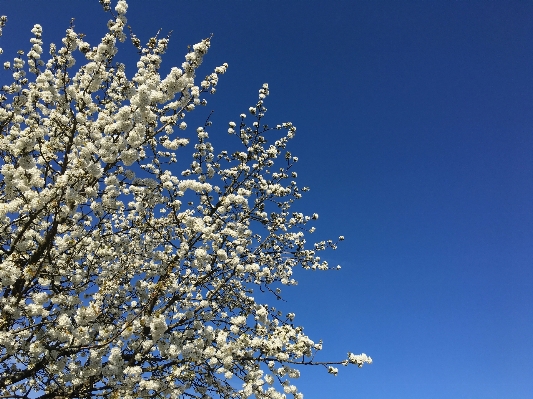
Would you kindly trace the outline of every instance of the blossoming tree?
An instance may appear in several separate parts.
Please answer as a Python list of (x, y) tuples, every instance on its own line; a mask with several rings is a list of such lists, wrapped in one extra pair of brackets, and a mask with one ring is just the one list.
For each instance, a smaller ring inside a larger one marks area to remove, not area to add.
[[(319, 365), (336, 375), (335, 365), (371, 363), (369, 356), (349, 353), (346, 361), (318, 363), (313, 356), (322, 348), (293, 324), (294, 314), (284, 314), (252, 297), (257, 290), (279, 298), (281, 285), (294, 285), (293, 268), (329, 269), (316, 253), (336, 246), (332, 241), (320, 242), (308, 250), (304, 236), (316, 214), (310, 217), (290, 210), (306, 189), (297, 186), (292, 168), (297, 159), (285, 150), (296, 129), (290, 122), (270, 127), (264, 124), (266, 84), (259, 90), (259, 100), (236, 122), (229, 122), (228, 133), (235, 135), (236, 152), (216, 152), (209, 140), (209, 121), (187, 138), (186, 115), (198, 105), (205, 105), (204, 93), (212, 92), (228, 65), (218, 66), (208, 77), (195, 84), (195, 72), (211, 44), (208, 38), (192, 47), (180, 68), (173, 68), (164, 79), (159, 74), (161, 59), (169, 39), (154, 37), (144, 47), (134, 33), (128, 33), (140, 56), (132, 79), (126, 78), (126, 65), (116, 62), (117, 44), (126, 40), (126, 1), (120, 0), (112, 10), (108, 0), (100, 1), (112, 16), (105, 36), (94, 48), (70, 25), (59, 49), (51, 43), (49, 60), (43, 61), (42, 27), (34, 25), (30, 50), (3, 64), (14, 79), (0, 89), (0, 396), (4, 398), (144, 397), (177, 398), (267, 398), (304, 397), (290, 381), (299, 376), (298, 365)], [(190, 166), (176, 175), (177, 153), (191, 141), (195, 141)], [(6, 24), (6, 17), (0, 17), (0, 28)]]

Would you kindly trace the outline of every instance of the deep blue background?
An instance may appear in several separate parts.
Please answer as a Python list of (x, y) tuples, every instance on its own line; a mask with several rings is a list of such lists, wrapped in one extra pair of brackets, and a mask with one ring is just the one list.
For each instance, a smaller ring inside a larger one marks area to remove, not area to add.
[[(313, 188), (299, 206), (300, 211), (320, 213), (316, 240), (346, 235), (346, 241), (326, 259), (344, 266), (340, 272), (297, 273), (301, 285), (285, 290), (287, 302), (275, 304), (295, 314), (313, 340), (325, 339), (322, 360), (342, 358), (348, 350), (371, 355), (375, 363), (360, 370), (344, 368), (336, 379), (323, 370), (305, 369), (298, 385), (308, 399), (331, 398), (533, 398), (533, 51), (533, 1), (313, 1), (292, 0), (164, 1), (131, 1), (127, 21), (144, 42), (158, 30), (175, 32), (162, 69), (181, 64), (188, 45), (215, 34), (200, 76), (226, 61), (230, 66), (221, 79), (217, 95), (208, 97), (208, 108), (195, 111), (201, 120), (214, 108), (211, 136), (232, 151), (234, 143), (226, 133), (227, 123), (255, 103), (260, 84), (268, 82), (272, 93), (266, 102), (270, 124), (291, 120), (299, 129), (290, 150), (301, 159), (297, 167), (301, 184)], [(30, 28), (37, 22), (43, 26), (45, 43), (59, 41), (73, 16), (77, 31), (86, 33), (92, 45), (104, 34), (107, 18), (96, 0), (0, 1), (0, 12), (10, 18), (0, 41), (2, 62), (12, 59), (17, 49), (29, 50)], [(124, 51), (125, 61), (134, 63), (133, 52)]]

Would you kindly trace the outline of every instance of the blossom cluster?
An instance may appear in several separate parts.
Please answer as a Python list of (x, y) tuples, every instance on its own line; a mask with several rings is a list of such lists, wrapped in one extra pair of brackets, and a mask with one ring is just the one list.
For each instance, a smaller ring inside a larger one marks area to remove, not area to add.
[[(308, 216), (290, 209), (307, 189), (298, 187), (293, 167), (298, 159), (285, 149), (297, 130), (290, 122), (269, 127), (263, 123), (268, 84), (260, 89), (258, 102), (236, 122), (230, 122), (228, 132), (236, 137), (236, 152), (216, 152), (209, 138), (210, 122), (187, 137), (179, 137), (174, 128), (187, 132), (186, 114), (206, 102), (202, 95), (214, 92), (220, 75), (227, 71), (227, 64), (218, 67), (197, 85), (196, 74), (211, 44), (208, 38), (191, 47), (180, 67), (172, 68), (164, 78), (160, 74), (161, 60), (170, 38), (151, 38), (144, 47), (132, 32), (129, 37), (140, 53), (132, 79), (127, 78), (126, 65), (116, 62), (119, 43), (125, 41), (127, 2), (120, 0), (113, 9), (109, 0), (100, 1), (112, 16), (101, 42), (93, 47), (70, 25), (60, 46), (51, 43), (48, 60), (43, 59), (42, 26), (34, 25), (29, 51), (4, 64), (13, 80), (0, 88), (0, 397), (85, 397), (246, 398), (303, 398), (291, 381), (299, 377), (298, 365), (320, 365), (336, 375), (335, 365), (371, 363), (369, 356), (349, 354), (343, 362), (320, 362), (312, 360), (323, 344), (314, 342), (292, 321), (296, 318), (254, 298), (254, 292), (267, 292), (280, 299), (282, 285), (295, 285), (294, 268), (330, 270), (318, 252), (336, 247), (336, 242), (324, 241), (307, 248), (305, 235), (318, 215)], [(177, 152), (195, 141), (190, 165), (176, 174)], [(251, 126), (246, 123), (247, 115), (253, 116)]]

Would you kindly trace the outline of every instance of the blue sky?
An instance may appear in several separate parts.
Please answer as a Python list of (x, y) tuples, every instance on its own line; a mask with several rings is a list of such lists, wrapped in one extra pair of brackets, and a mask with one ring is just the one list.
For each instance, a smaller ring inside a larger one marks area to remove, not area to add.
[[(207, 108), (196, 111), (202, 119), (214, 108), (212, 134), (220, 130), (219, 144), (225, 146), (227, 123), (256, 102), (257, 90), (267, 81), (271, 91), (266, 103), (270, 124), (291, 120), (299, 130), (290, 150), (301, 159), (297, 166), (300, 183), (312, 189), (297, 206), (301, 211), (320, 214), (315, 235), (317, 240), (345, 235), (346, 241), (326, 259), (344, 267), (340, 272), (297, 272), (300, 286), (285, 290), (286, 303), (276, 305), (297, 315), (296, 320), (314, 340), (324, 339), (323, 360), (341, 358), (349, 351), (371, 355), (375, 363), (362, 369), (342, 368), (337, 378), (320, 369), (304, 369), (298, 385), (307, 399), (390, 398), (529, 398), (533, 397), (533, 32), (533, 2), (523, 1), (344, 1), (161, 0), (147, 2), (131, 1), (127, 21), (144, 42), (161, 27), (163, 33), (175, 31), (162, 69), (181, 64), (187, 47), (214, 33), (212, 46), (200, 75), (227, 61), (229, 66)], [(27, 49), (33, 23), (42, 24), (45, 43), (58, 42), (73, 16), (77, 31), (85, 32), (92, 44), (103, 34), (107, 18), (96, 0), (0, 1), (0, 13), (9, 17), (0, 45), (4, 50), (1, 62), (12, 59), (17, 49)]]

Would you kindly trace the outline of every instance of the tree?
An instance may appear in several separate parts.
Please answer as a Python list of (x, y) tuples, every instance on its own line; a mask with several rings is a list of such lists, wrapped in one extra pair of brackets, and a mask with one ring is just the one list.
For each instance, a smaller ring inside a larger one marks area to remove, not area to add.
[[(210, 38), (192, 46), (180, 68), (174, 68), (162, 79), (159, 74), (161, 60), (170, 39), (154, 37), (144, 46), (130, 30), (129, 35), (140, 56), (132, 80), (126, 77), (126, 66), (116, 61), (117, 43), (126, 41), (126, 1), (120, 0), (112, 10), (109, 0), (100, 0), (112, 17), (106, 34), (95, 48), (88, 44), (71, 22), (60, 48), (51, 43), (49, 61), (42, 61), (42, 27), (34, 25), (30, 51), (3, 65), (12, 72), (13, 82), (1, 88), (0, 107), (0, 244), (0, 395), (5, 398), (167, 397), (172, 398), (284, 398), (286, 394), (303, 397), (290, 382), (299, 376), (298, 365), (321, 365), (336, 375), (335, 365), (371, 363), (369, 356), (349, 353), (346, 361), (318, 363), (313, 356), (322, 347), (304, 334), (303, 328), (293, 325), (294, 313), (285, 314), (253, 298), (254, 289), (281, 299), (280, 286), (297, 284), (292, 275), (294, 267), (327, 270), (330, 266), (316, 254), (337, 244), (332, 241), (318, 242), (312, 250), (305, 247), (305, 233), (317, 215), (307, 216), (290, 209), (308, 188), (298, 188), (292, 167), (298, 159), (285, 149), (297, 129), (289, 122), (271, 127), (264, 125), (266, 84), (259, 90), (259, 100), (236, 122), (230, 122), (228, 132), (236, 137), (237, 151), (216, 153), (209, 139), (210, 120), (196, 130), (191, 166), (176, 176), (177, 154), (191, 139), (177, 137), (176, 128), (187, 130), (186, 115), (198, 105), (205, 105), (204, 93), (214, 92), (220, 75), (227, 71), (225, 63), (195, 86), (195, 74), (210, 46)], [(74, 71), (75, 62), (83, 64)]]

